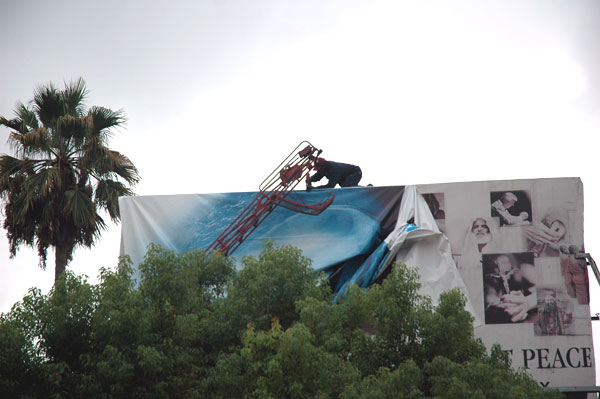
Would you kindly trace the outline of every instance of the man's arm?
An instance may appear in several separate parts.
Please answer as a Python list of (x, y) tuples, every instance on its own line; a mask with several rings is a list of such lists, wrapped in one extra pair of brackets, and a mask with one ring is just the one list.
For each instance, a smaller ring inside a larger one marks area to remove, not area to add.
[(309, 178), (309, 181), (312, 182), (316, 182), (320, 180), (324, 177), (325, 173), (324, 168), (320, 168), (314, 175)]
[(322, 179), (324, 175), (324, 168), (320, 168), (313, 176), (308, 175), (306, 179), (306, 187), (307, 191), (311, 191), (313, 188), (311, 184), (314, 181), (318, 181)]
[(508, 210), (503, 205), (501, 200), (496, 200), (492, 205), (492, 206), (499, 215), (501, 217), (502, 217), (507, 224), (515, 224), (515, 223), (519, 218), (510, 214)]

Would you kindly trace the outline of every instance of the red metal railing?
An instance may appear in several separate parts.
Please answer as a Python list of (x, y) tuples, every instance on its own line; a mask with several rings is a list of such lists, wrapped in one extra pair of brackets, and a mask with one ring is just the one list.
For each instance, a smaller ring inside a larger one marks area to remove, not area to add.
[(259, 186), (259, 191), (253, 200), (207, 248), (207, 253), (215, 249), (225, 255), (231, 255), (267, 217), (278, 205), (294, 211), (312, 215), (318, 215), (334, 201), (334, 194), (330, 192), (325, 200), (311, 204), (304, 202), (298, 198), (294, 199), (291, 193), (298, 184), (309, 176), (310, 171), (314, 169), (316, 158), (323, 152), (304, 140), (275, 168)]

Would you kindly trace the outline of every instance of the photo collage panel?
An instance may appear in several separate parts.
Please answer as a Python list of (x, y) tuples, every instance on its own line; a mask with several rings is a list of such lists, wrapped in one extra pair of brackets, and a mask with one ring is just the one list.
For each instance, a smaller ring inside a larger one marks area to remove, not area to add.
[[(568, 212), (560, 207), (566, 206), (561, 200), (553, 204), (553, 198), (544, 199), (542, 206), (533, 202), (531, 190), (488, 191), (488, 196), (473, 199), (472, 207), (463, 206), (463, 211), (473, 209), (471, 217), (465, 221), (465, 232), (453, 242), (463, 244), (453, 250), (456, 262), (478, 317), (486, 324), (532, 323), (535, 335), (579, 335), (574, 323), (574, 310), (578, 305), (589, 305), (589, 285), (586, 262), (575, 257), (584, 249), (570, 242)], [(441, 231), (447, 234), (457, 234), (457, 230), (445, 232), (447, 216), (458, 220), (456, 215), (447, 214), (445, 193), (423, 194)], [(484, 211), (485, 203), (489, 211)]]

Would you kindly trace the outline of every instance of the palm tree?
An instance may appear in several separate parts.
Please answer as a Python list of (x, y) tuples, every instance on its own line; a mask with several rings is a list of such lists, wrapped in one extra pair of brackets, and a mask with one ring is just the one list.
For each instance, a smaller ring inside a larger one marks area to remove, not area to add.
[(33, 100), (26, 106), (19, 102), (14, 112), (16, 118), (9, 120), (0, 116), (0, 124), (12, 129), (8, 140), (15, 152), (15, 157), (4, 154), (0, 156), (0, 198), (4, 203), (4, 225), (9, 240), (11, 257), (15, 257), (18, 247), (23, 244), (37, 248), (41, 267), (45, 268), (48, 246), (55, 249), (55, 281), (61, 276), (72, 257), (74, 249), (79, 246), (91, 247), (107, 225), (98, 212), (104, 209), (114, 222), (120, 219), (118, 200), (120, 196), (133, 194), (129, 187), (139, 182), (138, 171), (127, 157), (107, 147), (107, 141), (114, 129), (125, 124), (124, 112), (96, 106), (87, 109), (84, 103), (87, 93), (85, 82), (81, 78), (74, 82), (66, 83), (64, 90), (58, 90), (52, 83), (36, 88)]

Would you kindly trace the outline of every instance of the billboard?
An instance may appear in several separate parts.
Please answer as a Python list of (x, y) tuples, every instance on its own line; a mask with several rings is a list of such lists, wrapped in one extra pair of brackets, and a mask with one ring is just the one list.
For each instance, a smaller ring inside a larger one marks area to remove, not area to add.
[[(383, 278), (396, 258), (420, 271), (424, 293), (436, 300), (440, 293), (454, 286), (463, 289), (468, 299), (468, 308), (476, 318), (475, 333), (488, 347), (497, 342), (510, 353), (514, 367), (524, 367), (544, 386), (596, 385), (589, 303), (588, 277), (585, 263), (573, 256), (583, 249), (583, 188), (579, 178), (559, 178), (437, 184), (413, 186), (365, 187), (292, 192), (304, 203), (318, 203), (332, 191), (336, 198), (320, 215), (309, 215), (278, 206), (238, 248), (233, 255), (236, 259), (260, 252), (265, 239), (298, 247), (312, 260), (314, 269), (327, 273), (335, 292), (342, 293), (350, 282), (366, 287)], [(149, 243), (155, 243), (178, 252), (207, 247), (252, 200), (257, 193), (214, 194), (129, 197), (121, 197), (122, 230), (121, 253), (130, 255), (135, 265), (141, 262)]]

